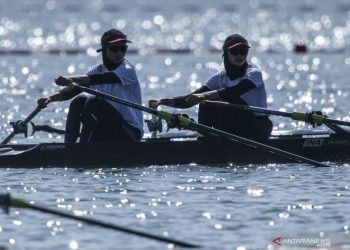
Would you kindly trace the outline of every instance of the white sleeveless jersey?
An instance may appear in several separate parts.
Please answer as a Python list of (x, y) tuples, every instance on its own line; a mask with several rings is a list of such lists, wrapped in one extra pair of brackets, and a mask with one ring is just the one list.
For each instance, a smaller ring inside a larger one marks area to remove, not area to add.
[[(216, 90), (228, 87), (236, 86), (240, 82), (245, 79), (249, 79), (251, 81), (255, 84), (256, 88), (252, 89), (240, 96), (245, 101), (247, 105), (252, 106), (263, 108), (267, 109), (267, 98), (264, 81), (263, 80), (261, 70), (255, 66), (249, 65), (244, 76), (238, 78), (230, 81), (230, 79), (225, 71), (219, 72), (213, 75), (207, 82), (205, 86), (212, 90)], [(266, 115), (264, 114), (255, 112), (254, 114), (258, 116), (261, 115)]]
[[(122, 83), (107, 84), (95, 85), (90, 85), (91, 88), (104, 93), (124, 99), (137, 104), (142, 104), (141, 91), (136, 72), (133, 65), (126, 60), (124, 60), (122, 64), (112, 71), (109, 71), (103, 64), (99, 64), (92, 67), (86, 74), (89, 75), (108, 72), (112, 72), (116, 74), (120, 79)], [(127, 106), (120, 104), (107, 100), (122, 116), (127, 123), (132, 126), (140, 130), (143, 135), (143, 119), (142, 112)]]

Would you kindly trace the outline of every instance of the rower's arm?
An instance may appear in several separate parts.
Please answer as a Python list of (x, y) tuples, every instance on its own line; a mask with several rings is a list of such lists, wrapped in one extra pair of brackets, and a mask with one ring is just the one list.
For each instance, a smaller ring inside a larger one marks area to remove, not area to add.
[(193, 93), (186, 98), (185, 100), (186, 102), (190, 107), (197, 104), (202, 102), (204, 100), (221, 100), (234, 103), (240, 103), (244, 102), (240, 96), (247, 92), (256, 87), (254, 83), (250, 80), (246, 79), (238, 83), (237, 85), (216, 90), (212, 90), (204, 92), (198, 93)]
[(44, 108), (50, 103), (52, 102), (61, 101), (65, 100), (64, 97), (61, 92), (57, 92), (49, 96), (40, 98), (37, 101), (39, 107)]
[(244, 79), (236, 85), (231, 87), (223, 88), (217, 91), (220, 99), (227, 102), (236, 103), (240, 103), (241, 97), (242, 95), (255, 88), (256, 88), (256, 86), (252, 81), (248, 79)]
[(109, 84), (116, 84), (114, 83), (122, 84), (122, 82), (120, 78), (113, 72), (107, 72), (103, 73), (90, 75), (88, 76), (90, 81), (88, 84), (92, 85)]
[(178, 108), (184, 109), (187, 108), (194, 106), (192, 105), (186, 101), (187, 98), (193, 94), (197, 94), (209, 91), (210, 89), (206, 86), (202, 86), (202, 87), (198, 89), (192, 93), (184, 96), (180, 96), (172, 98), (168, 98), (160, 99), (158, 105), (163, 105)]
[[(56, 84), (61, 85), (66, 85), (67, 82), (71, 81), (76, 83), (79, 85), (83, 85), (87, 86), (91, 85), (108, 84), (122, 83), (120, 79), (115, 73), (111, 72), (107, 72), (105, 73), (94, 74), (88, 75), (80, 75), (76, 76), (64, 77), (60, 76), (55, 80)], [(62, 89), (57, 93), (49, 97), (49, 102), (58, 101), (63, 101), (68, 100), (82, 92), (76, 89), (72, 89), (68, 87), (65, 87)]]
[(78, 83), (78, 84), (87, 86), (90, 85), (112, 84), (118, 83), (122, 83), (121, 79), (114, 73), (112, 72), (104, 72), (106, 73), (101, 73), (88, 75), (84, 75), (68, 77), (70, 79), (74, 82)]
[(60, 86), (67, 86), (68, 83), (73, 82), (77, 83), (79, 85), (86, 85), (84, 86), (94, 85), (109, 84), (122, 83), (121, 79), (114, 73), (112, 72), (104, 72), (106, 73), (91, 74), (87, 75), (67, 76), (59, 76), (56, 80), (55, 78), (55, 83)]
[(76, 89), (73, 89), (69, 87), (64, 87), (63, 89), (59, 90), (57, 94), (61, 95), (59, 96), (58, 96), (56, 101), (63, 101), (68, 100), (81, 93), (82, 92)]

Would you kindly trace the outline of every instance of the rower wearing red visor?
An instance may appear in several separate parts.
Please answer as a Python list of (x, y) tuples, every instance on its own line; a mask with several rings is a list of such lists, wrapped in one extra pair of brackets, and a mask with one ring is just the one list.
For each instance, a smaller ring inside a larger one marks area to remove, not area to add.
[[(141, 139), (143, 135), (143, 120), (141, 111), (94, 96), (79, 92), (79, 91), (65, 87), (58, 92), (38, 100), (38, 105), (44, 107), (51, 102), (68, 100), (74, 97), (70, 104), (66, 125), (65, 142), (72, 143), (79, 141), (81, 143), (117, 141), (137, 141)], [(84, 75), (72, 76), (60, 76), (54, 80), (57, 86), (65, 86), (72, 82), (82, 85), (107, 94), (119, 97), (138, 104), (142, 104), (140, 85), (134, 67), (125, 57), (128, 48), (127, 43), (130, 43), (125, 34), (118, 30), (114, 29), (110, 29), (103, 34), (101, 38), (101, 48), (96, 51), (102, 53), (102, 63), (94, 66)]]
[[(187, 95), (170, 98), (165, 98), (157, 100), (150, 100), (149, 103), (151, 107), (155, 108), (160, 105), (169, 106), (179, 108), (188, 108), (200, 103), (202, 100), (214, 100), (232, 103), (236, 104), (267, 108), (267, 99), (266, 92), (261, 70), (257, 67), (248, 63), (247, 57), (250, 47), (247, 40), (242, 36), (238, 34), (233, 34), (226, 38), (222, 48), (223, 52), (224, 70), (213, 75), (209, 79), (204, 85), (194, 92)], [(273, 124), (266, 114), (252, 112), (231, 108), (209, 104), (199, 104), (198, 122), (199, 123), (241, 136), (248, 138), (262, 140), (267, 139), (270, 135), (272, 130)]]

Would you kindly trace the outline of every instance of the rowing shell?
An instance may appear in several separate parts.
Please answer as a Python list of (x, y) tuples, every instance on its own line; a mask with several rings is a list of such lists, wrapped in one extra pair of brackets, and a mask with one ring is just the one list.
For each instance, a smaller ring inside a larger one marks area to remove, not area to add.
[[(280, 156), (237, 143), (216, 137), (206, 137), (180, 134), (176, 136), (144, 139), (140, 142), (121, 142), (80, 144), (76, 143), (67, 144), (61, 143), (21, 144), (0, 146), (0, 167), (77, 167), (81, 168), (114, 167), (185, 164), (195, 163), (200, 164), (232, 164), (236, 165), (282, 163), (295, 162)], [(350, 137), (327, 132), (314, 132), (305, 134), (285, 133), (273, 136), (268, 140), (263, 142), (268, 145), (319, 161), (350, 162)]]

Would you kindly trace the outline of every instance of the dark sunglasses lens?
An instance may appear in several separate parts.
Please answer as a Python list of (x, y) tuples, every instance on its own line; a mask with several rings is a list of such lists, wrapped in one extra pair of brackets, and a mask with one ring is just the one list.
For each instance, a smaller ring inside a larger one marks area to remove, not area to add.
[(248, 53), (248, 49), (232, 49), (234, 50), (230, 50), (229, 53), (229, 54), (237, 56), (238, 54), (243, 55), (247, 55)]
[(127, 51), (127, 46), (115, 46), (113, 47), (109, 47), (109, 49), (113, 52), (119, 52), (120, 51), (124, 53)]

